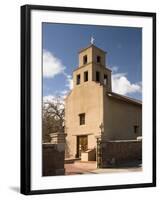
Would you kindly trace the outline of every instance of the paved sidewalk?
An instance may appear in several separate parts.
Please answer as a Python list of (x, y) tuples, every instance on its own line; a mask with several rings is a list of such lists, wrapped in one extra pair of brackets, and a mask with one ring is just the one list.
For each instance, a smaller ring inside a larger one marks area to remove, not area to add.
[(68, 175), (85, 174), (91, 174), (108, 173), (112, 173), (129, 172), (133, 172), (142, 171), (142, 169), (141, 165), (133, 166), (132, 165), (128, 167), (125, 166), (116, 168), (105, 168), (97, 169), (97, 163), (95, 161), (91, 161), (87, 162), (76, 161), (76, 162), (68, 164), (65, 164), (65, 169), (66, 173), (64, 174)]
[(97, 165), (95, 161), (91, 161), (87, 162), (76, 161), (76, 162), (69, 164), (65, 164), (65, 167), (66, 175), (81, 174), (85, 174), (92, 173), (92, 171), (96, 170), (96, 165)]

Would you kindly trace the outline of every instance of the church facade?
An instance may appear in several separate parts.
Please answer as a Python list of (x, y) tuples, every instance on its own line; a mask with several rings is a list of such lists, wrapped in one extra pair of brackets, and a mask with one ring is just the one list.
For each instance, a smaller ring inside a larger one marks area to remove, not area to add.
[(102, 138), (107, 141), (126, 140), (134, 140), (138, 138), (136, 137), (142, 136), (142, 102), (116, 93), (112, 92), (112, 87), (111, 70), (106, 67), (106, 52), (92, 44), (87, 47), (79, 51), (79, 65), (73, 72), (73, 89), (68, 95), (65, 100), (65, 131), (67, 135), (66, 140), (68, 150), (67, 151), (67, 157), (77, 158), (81, 158), (81, 153), (86, 151), (95, 149), (96, 153), (97, 143), (97, 138), (101, 137)]

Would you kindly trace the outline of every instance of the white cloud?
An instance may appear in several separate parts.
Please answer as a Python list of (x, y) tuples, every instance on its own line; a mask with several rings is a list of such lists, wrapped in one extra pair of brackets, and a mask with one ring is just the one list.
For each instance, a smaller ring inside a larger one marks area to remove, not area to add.
[(68, 92), (68, 90), (64, 90), (60, 92), (62, 95), (66, 95)]
[(48, 96), (43, 96), (43, 102), (46, 102), (44, 103), (49, 102), (50, 102), (54, 100), (55, 98), (55, 96), (53, 95), (46, 95)]
[(55, 57), (55, 55), (49, 51), (45, 50), (43, 50), (43, 76), (47, 78), (52, 78), (58, 74), (62, 74), (64, 75), (66, 79), (66, 83), (65, 86), (69, 88), (71, 90), (73, 87), (73, 81), (72, 76), (67, 74), (65, 71), (66, 67), (64, 66), (59, 58)]
[(112, 88), (114, 92), (124, 95), (138, 92), (141, 93), (142, 91), (142, 84), (141, 82), (133, 83), (132, 83), (127, 79), (126, 74), (127, 73), (116, 73), (112, 75)]
[(64, 72), (65, 68), (66, 68), (62, 63), (60, 59), (55, 56), (55, 55), (50, 52), (46, 50), (43, 50), (43, 76), (48, 78), (52, 78), (56, 75)]
[(118, 71), (118, 68), (119, 70), (118, 66), (113, 66), (110, 68), (114, 74), (115, 73)]
[(66, 85), (71, 91), (73, 88), (73, 80), (70, 76), (70, 79), (68, 76)]
[(65, 73), (64, 74), (66, 78), (66, 82), (65, 86), (69, 88), (69, 90), (72, 90), (73, 88), (73, 81), (72, 76)]
[(45, 103), (50, 102), (54, 102), (58, 100), (56, 99), (61, 100), (59, 101), (64, 103), (64, 100), (69, 92), (69, 90), (63, 90), (61, 91), (57, 91), (53, 94), (48, 94), (50, 95), (43, 96), (43, 102)]
[(48, 96), (43, 96), (43, 104), (44, 102), (47, 107), (48, 103), (54, 102), (52, 103), (59, 104), (61, 109), (62, 108), (64, 107), (64, 98), (60, 97), (62, 96), (50, 95), (46, 95)]
[(60, 92), (60, 95), (62, 99), (65, 99), (67, 96), (69, 92), (69, 90), (64, 90)]

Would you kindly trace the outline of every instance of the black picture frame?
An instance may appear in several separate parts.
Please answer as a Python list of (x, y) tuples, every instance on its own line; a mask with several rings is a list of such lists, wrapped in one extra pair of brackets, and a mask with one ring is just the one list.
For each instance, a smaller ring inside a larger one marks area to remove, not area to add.
[[(59, 193), (72, 192), (91, 191), (100, 190), (123, 189), (131, 188), (150, 187), (156, 187), (156, 13), (143, 12), (129, 11), (113, 10), (95, 9), (83, 8), (61, 7), (50, 6), (38, 5), (25, 5), (21, 7), (21, 184), (21, 193), (27, 195), (40, 194)], [(90, 187), (67, 188), (43, 190), (31, 190), (31, 137), (31, 52), (31, 10), (59, 11), (70, 12), (87, 13), (98, 14), (96, 13), (114, 15), (133, 16), (137, 16), (148, 17), (152, 18), (153, 25), (152, 29), (153, 39), (152, 37), (153, 57), (153, 61), (152, 65), (153, 69), (153, 92), (152, 96), (153, 102), (152, 109), (153, 131), (152, 139), (153, 143), (152, 142), (153, 147), (152, 151), (153, 161), (152, 165), (153, 169), (152, 176), (152, 183), (129, 184), (121, 185), (100, 186)]]

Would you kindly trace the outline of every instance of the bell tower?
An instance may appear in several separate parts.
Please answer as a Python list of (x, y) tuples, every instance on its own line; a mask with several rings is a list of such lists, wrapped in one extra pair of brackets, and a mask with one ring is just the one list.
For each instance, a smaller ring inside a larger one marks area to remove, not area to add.
[(107, 68), (106, 67), (106, 52), (101, 49), (97, 47), (93, 44), (93, 38), (91, 38), (91, 43), (88, 47), (84, 48), (79, 51), (79, 64), (77, 68), (73, 73), (73, 87), (78, 87), (84, 84), (91, 83), (89, 82), (93, 81), (98, 84), (103, 86), (108, 90), (106, 91), (111, 91), (111, 70)]

